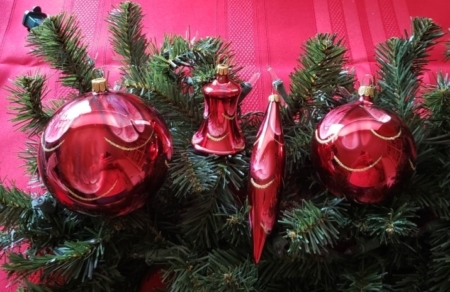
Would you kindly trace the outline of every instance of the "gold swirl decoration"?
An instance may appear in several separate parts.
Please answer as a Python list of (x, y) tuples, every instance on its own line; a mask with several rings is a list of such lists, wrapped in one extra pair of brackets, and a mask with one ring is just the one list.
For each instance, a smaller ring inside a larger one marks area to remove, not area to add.
[(337, 135), (338, 134), (334, 134), (325, 139), (321, 139), (318, 135), (318, 131), (316, 129), (315, 132), (315, 137), (317, 141), (321, 144), (325, 144), (330, 142), (334, 140)]
[(219, 142), (225, 139), (228, 135), (228, 133), (227, 133), (224, 135), (220, 137), (215, 137), (208, 133), (207, 132), (207, 137), (211, 140), (217, 142)]
[(80, 196), (76, 194), (66, 186), (64, 185), (63, 185), (70, 194), (74, 197), (81, 201), (83, 201), (88, 202), (97, 200), (102, 198), (106, 196), (113, 190), (116, 185), (118, 181), (116, 180), (115, 182), (110, 189), (103, 194), (97, 197), (93, 198), (85, 198)]
[(253, 178), (251, 178), (251, 184), (256, 188), (261, 189), (265, 189), (271, 185), (275, 180), (276, 179), (273, 179), (269, 182), (263, 185), (261, 185), (255, 182)]
[(42, 149), (46, 152), (51, 152), (55, 150), (61, 146), (64, 142), (66, 140), (62, 140), (59, 144), (54, 147), (50, 148), (45, 147), (44, 142), (44, 132), (41, 136), (41, 143)]
[(402, 132), (401, 128), (398, 133), (394, 136), (390, 137), (383, 136), (377, 133), (375, 130), (371, 129), (371, 132), (377, 137), (383, 140), (387, 140), (391, 141), (396, 139), (401, 136)]
[(104, 137), (104, 138), (106, 141), (106, 142), (115, 147), (125, 151), (133, 151), (145, 146), (152, 138), (154, 133), (154, 131), (152, 131), (152, 132), (148, 139), (142, 144), (138, 146), (134, 147), (125, 147), (117, 144), (108, 139), (109, 138)]
[(338, 156), (334, 156), (333, 158), (340, 166), (348, 171), (355, 172), (362, 172), (366, 171), (371, 168), (372, 168), (381, 160), (382, 156), (381, 156), (373, 163), (366, 167), (362, 168), (351, 168), (347, 166), (336, 157)]
[(235, 116), (236, 115), (230, 116), (224, 113), (222, 113), (222, 115), (225, 119), (230, 120), (234, 120)]

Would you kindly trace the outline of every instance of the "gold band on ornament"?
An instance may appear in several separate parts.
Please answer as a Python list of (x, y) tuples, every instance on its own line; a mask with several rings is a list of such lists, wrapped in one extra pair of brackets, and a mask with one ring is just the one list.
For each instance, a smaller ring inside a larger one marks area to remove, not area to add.
[(211, 140), (217, 142), (224, 140), (227, 137), (228, 133), (227, 133), (224, 135), (220, 137), (217, 137), (217, 138), (213, 136), (208, 133), (207, 132), (207, 137)]
[(335, 155), (333, 158), (340, 166), (348, 171), (355, 172), (363, 172), (371, 168), (372, 168), (381, 160), (382, 156), (379, 157), (375, 162), (368, 166), (363, 168), (351, 168), (342, 163)]
[(46, 148), (44, 144), (44, 139), (43, 137), (45, 133), (44, 132), (41, 136), (41, 143), (42, 149), (46, 152), (51, 152), (55, 150), (61, 146), (64, 142), (66, 140), (61, 141), (59, 144), (54, 147), (50, 148)]
[(231, 116), (227, 115), (224, 113), (222, 113), (223, 117), (228, 120), (234, 120), (235, 116), (236, 115)]
[(330, 142), (330, 141), (334, 140), (334, 139), (337, 135), (338, 134), (334, 134), (329, 137), (330, 138), (324, 139), (320, 139), (318, 135), (318, 131), (316, 129), (315, 132), (315, 137), (317, 141), (321, 144), (325, 144)]
[(383, 136), (379, 134), (372, 129), (371, 128), (371, 132), (376, 136), (381, 139), (386, 140), (394, 140), (398, 138), (402, 134), (402, 130), (400, 129), (398, 133), (394, 136), (390, 137)]
[(144, 146), (152, 139), (154, 132), (153, 130), (150, 136), (142, 145), (135, 147), (127, 147), (121, 146), (117, 144), (116, 144), (107, 138), (105, 137), (103, 138), (107, 141), (106, 142), (115, 147), (125, 151), (133, 151), (138, 149)]
[(253, 180), (255, 179), (251, 178), (251, 184), (255, 187), (259, 189), (265, 189), (271, 185), (275, 180), (276, 179), (274, 179), (267, 183), (263, 185), (258, 184)]
[(84, 201), (88, 202), (97, 200), (102, 198), (109, 194), (114, 188), (116, 185), (118, 181), (119, 180), (116, 180), (112, 187), (106, 192), (100, 196), (99, 196), (95, 198), (84, 198), (76, 194), (72, 191), (66, 186), (64, 184), (64, 186), (69, 193), (74, 197), (82, 201)]

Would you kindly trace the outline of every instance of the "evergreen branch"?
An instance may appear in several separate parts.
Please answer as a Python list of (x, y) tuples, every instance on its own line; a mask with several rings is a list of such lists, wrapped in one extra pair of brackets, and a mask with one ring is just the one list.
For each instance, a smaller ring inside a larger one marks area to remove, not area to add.
[(282, 257), (278, 259), (274, 258), (269, 261), (261, 261), (258, 266), (259, 274), (259, 280), (258, 285), (261, 291), (273, 291), (270, 287), (276, 287), (278, 283), (282, 287), (274, 290), (279, 291), (286, 288), (286, 283), (292, 282), (297, 284), (292, 285), (293, 289), (305, 289), (305, 291), (331, 291), (335, 290), (336, 286), (335, 278), (338, 272), (333, 264), (333, 260), (332, 256), (322, 256), (304, 253), (293, 258)]
[(448, 229), (450, 226), (448, 221), (441, 223), (439, 227), (435, 229), (433, 233), (431, 233), (431, 238), (430, 242), (431, 246), (431, 261), (429, 262), (428, 273), (428, 282), (430, 286), (430, 291), (446, 291), (450, 289), (450, 281), (448, 280), (450, 277), (450, 239)]
[(121, 62), (122, 66), (121, 70), (123, 71), (126, 84), (133, 82), (141, 86), (145, 83), (145, 75), (147, 74), (149, 57), (148, 53), (146, 51), (149, 45), (147, 40), (142, 31), (143, 27), (143, 15), (141, 7), (137, 4), (132, 2), (122, 2), (119, 7), (111, 11), (108, 18), (109, 25), (109, 29), (111, 33), (111, 42), (116, 53), (117, 54), (122, 57)]
[(32, 75), (30, 72), (28, 75), (18, 76), (13, 82), (13, 87), (7, 87), (7, 89), (12, 96), (8, 98), (13, 105), (9, 108), (14, 112), (15, 116), (11, 121), (15, 123), (22, 132), (26, 132), (30, 136), (34, 135), (41, 132), (47, 123), (51, 116), (50, 112), (43, 107), (42, 100), (46, 94), (45, 81), (46, 83), (46, 76), (38, 74)]
[(215, 250), (210, 253), (208, 257), (208, 263), (205, 268), (207, 272), (199, 278), (206, 291), (221, 291), (225, 292), (232, 291), (255, 291), (255, 284), (258, 278), (258, 272), (256, 266), (250, 262), (246, 253), (241, 250)]
[(388, 287), (382, 282), (387, 273), (381, 269), (379, 262), (373, 260), (368, 263), (363, 259), (360, 264), (358, 269), (350, 269), (341, 274), (341, 277), (343, 281), (340, 285), (338, 289), (341, 291), (352, 292), (366, 292), (383, 291)]
[(91, 80), (93, 76), (94, 62), (89, 57), (87, 53), (87, 46), (82, 43), (82, 34), (74, 16), (68, 16), (64, 13), (57, 15), (48, 17), (41, 25), (32, 29), (28, 37), (29, 46), (33, 47), (31, 54), (38, 57), (41, 57), (53, 67), (62, 72), (61, 81), (63, 86), (67, 86), (77, 89), (81, 95), (91, 89)]
[(344, 103), (334, 98), (334, 93), (338, 87), (352, 88), (354, 80), (353, 75), (344, 70), (344, 66), (347, 60), (345, 54), (347, 50), (342, 44), (342, 39), (337, 39), (337, 34), (317, 34), (316, 37), (309, 39), (303, 46), (303, 53), (298, 60), (299, 65), (290, 76), (291, 80), (291, 94), (286, 101), (293, 116), (300, 112), (300, 108), (304, 106), (317, 110), (314, 116), (319, 119), (332, 108)]
[(39, 144), (40, 143), (35, 140), (29, 140), (25, 142), (26, 146), (25, 150), (21, 151), (19, 154), (19, 158), (21, 158), (25, 163), (26, 172), (31, 175), (37, 178), (38, 177), (37, 173), (38, 171), (37, 160)]
[(242, 245), (248, 243), (249, 236), (248, 219), (247, 221), (249, 209), (248, 203), (240, 208), (233, 206), (234, 212), (229, 212), (231, 213), (226, 215), (226, 222), (223, 226), (219, 231), (222, 236), (222, 238), (231, 244), (237, 247)]
[(11, 231), (20, 224), (23, 218), (24, 214), (31, 210), (31, 199), (29, 195), (14, 186), (10, 188), (0, 184), (0, 223), (3, 231)]
[(187, 149), (180, 149), (175, 155), (170, 165), (169, 172), (170, 170), (170, 176), (173, 181), (172, 184), (173, 190), (177, 196), (183, 197), (191, 193), (195, 193), (199, 194), (205, 192), (209, 192), (213, 190), (216, 185), (219, 173), (219, 171), (215, 165), (216, 158), (213, 156), (204, 156), (198, 155), (189, 148)]
[(417, 115), (416, 110), (417, 106), (415, 102), (421, 83), (421, 77), (429, 54), (429, 50), (436, 44), (436, 40), (442, 36), (442, 30), (428, 18), (415, 18), (413, 21), (413, 35), (408, 39), (392, 38), (377, 47), (376, 52), (376, 58), (380, 68), (380, 78), (378, 82), (381, 89), (377, 102), (382, 106), (396, 110), (401, 117), (408, 123), (411, 128), (415, 128), (420, 119)]
[(341, 200), (334, 200), (321, 208), (316, 207), (312, 202), (304, 200), (301, 207), (283, 213), (283, 218), (280, 222), (286, 230), (284, 237), (290, 239), (290, 246), (288, 252), (294, 256), (302, 252), (317, 254), (321, 254), (324, 247), (328, 245), (333, 246), (337, 241), (339, 237), (339, 228), (344, 226), (346, 223), (344, 219), (345, 218), (342, 207), (338, 206)]
[[(450, 81), (448, 75), (441, 72), (439, 72), (436, 79), (436, 84), (428, 86), (423, 96), (425, 108), (430, 112), (429, 114), (428, 121), (432, 123), (432, 126), (436, 133), (429, 138), (424, 142), (436, 142), (436, 140), (444, 143), (450, 139)], [(440, 136), (439, 140), (436, 139)]]
[(378, 236), (381, 242), (387, 243), (390, 242), (397, 243), (401, 242), (400, 237), (415, 235), (418, 231), (417, 225), (411, 220), (417, 217), (416, 212), (418, 208), (411, 204), (406, 203), (395, 209), (391, 208), (381, 208), (379, 210), (371, 210), (368, 216), (365, 220), (365, 229), (370, 230), (369, 234)]
[(220, 207), (217, 194), (207, 194), (209, 195), (199, 197), (191, 201), (191, 205), (181, 216), (181, 232), (185, 237), (186, 242), (190, 243), (197, 247), (204, 250), (204, 249), (211, 248), (218, 245), (219, 235), (214, 232), (223, 225), (223, 218), (214, 214), (220, 213)]
[(71, 242), (65, 242), (64, 245), (53, 248), (53, 254), (47, 254), (40, 256), (31, 256), (26, 259), (23, 255), (12, 252), (8, 254), (8, 263), (3, 264), (3, 269), (8, 272), (9, 278), (13, 275), (21, 277), (28, 277), (41, 268), (43, 271), (42, 279), (46, 281), (56, 276), (62, 277), (68, 282), (73, 279), (79, 279), (83, 281), (86, 279), (92, 279), (94, 270), (96, 269), (103, 255), (104, 249), (103, 245), (94, 240), (90, 242), (83, 241)]

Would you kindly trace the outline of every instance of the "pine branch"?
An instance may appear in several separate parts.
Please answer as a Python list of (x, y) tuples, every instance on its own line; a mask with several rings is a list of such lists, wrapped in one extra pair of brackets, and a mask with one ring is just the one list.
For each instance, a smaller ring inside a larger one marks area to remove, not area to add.
[(80, 279), (83, 280), (92, 278), (94, 272), (103, 256), (104, 249), (103, 245), (94, 240), (90, 242), (83, 241), (67, 242), (62, 245), (53, 249), (53, 254), (47, 254), (40, 256), (32, 256), (26, 259), (23, 255), (12, 252), (8, 254), (8, 263), (3, 264), (3, 269), (8, 272), (9, 278), (13, 275), (23, 277), (28, 277), (41, 268), (43, 271), (42, 279), (48, 280), (56, 276), (62, 277), (68, 282), (73, 279)]
[(350, 269), (344, 272), (341, 276), (344, 281), (339, 287), (339, 291), (352, 292), (360, 292), (381, 291), (385, 291), (388, 287), (383, 283), (383, 279), (387, 273), (383, 271), (383, 267), (381, 266), (379, 262), (372, 260), (368, 263), (363, 259), (360, 263), (358, 268), (356, 274), (354, 269)]
[(436, 84), (428, 86), (423, 96), (425, 108), (429, 111), (429, 116), (427, 120), (432, 124), (434, 134), (425, 141), (431, 143), (450, 144), (450, 81), (448, 75), (442, 72), (438, 72), (436, 80)]
[(437, 39), (443, 35), (440, 27), (433, 23), (431, 19), (421, 18), (415, 18), (413, 21), (413, 33), (411, 37), (403, 39), (401, 38), (392, 38), (377, 47), (376, 52), (376, 58), (380, 68), (380, 78), (378, 82), (381, 89), (377, 102), (382, 106), (391, 109), (395, 109), (400, 116), (407, 122), (411, 129), (415, 129), (420, 122), (420, 118), (417, 116), (415, 98), (417, 96), (421, 83), (421, 76), (428, 61), (429, 51), (436, 43)]
[(135, 83), (139, 87), (143, 87), (145, 83), (145, 75), (148, 74), (148, 66), (149, 56), (146, 51), (149, 44), (145, 36), (142, 31), (143, 27), (142, 23), (144, 16), (141, 8), (138, 4), (131, 2), (123, 2), (116, 8), (111, 11), (108, 18), (109, 25), (109, 29), (111, 33), (111, 42), (115, 51), (121, 58), (122, 70), (125, 76), (123, 76), (125, 84)]
[(23, 133), (24, 132), (31, 136), (41, 132), (47, 123), (51, 116), (51, 112), (43, 107), (42, 100), (47, 93), (45, 86), (46, 76), (38, 74), (39, 73), (33, 74), (29, 73), (28, 75), (18, 76), (13, 82), (13, 87), (7, 87), (7, 89), (12, 96), (8, 98), (13, 105), (9, 108), (14, 112), (15, 116), (11, 121), (15, 123)]
[(338, 205), (342, 200), (335, 199), (327, 203), (321, 208), (317, 207), (310, 201), (303, 200), (301, 207), (283, 212), (283, 217), (280, 222), (286, 230), (284, 237), (290, 239), (290, 244), (288, 252), (292, 255), (297, 255), (302, 252), (316, 254), (321, 254), (325, 246), (329, 245), (333, 246), (337, 241), (339, 237), (339, 229), (348, 223), (345, 222), (345, 210)]
[(382, 243), (389, 243), (387, 242), (397, 243), (402, 242), (401, 237), (414, 235), (418, 232), (417, 225), (412, 220), (417, 217), (416, 213), (418, 208), (411, 204), (406, 203), (396, 208), (389, 208), (371, 209), (364, 221), (365, 229), (369, 230), (369, 235), (376, 235)]
[(431, 261), (429, 262), (428, 273), (429, 291), (446, 291), (450, 289), (450, 284), (449, 280), (450, 274), (450, 243), (448, 229), (450, 226), (448, 221), (442, 223), (432, 232), (430, 241), (431, 247)]
[(87, 92), (91, 89), (91, 80), (93, 75), (94, 63), (89, 57), (87, 53), (87, 46), (82, 43), (82, 34), (74, 16), (68, 16), (64, 13), (58, 15), (49, 17), (39, 26), (32, 29), (28, 37), (29, 46), (32, 46), (31, 54), (38, 57), (41, 57), (53, 67), (62, 72), (61, 81), (63, 86), (71, 87), (78, 90), (80, 94)]
[(345, 54), (347, 50), (342, 44), (342, 39), (338, 39), (336, 34), (319, 34), (315, 37), (310, 39), (303, 45), (303, 53), (298, 60), (299, 65), (290, 76), (291, 80), (291, 96), (286, 100), (293, 116), (300, 112), (300, 108), (305, 106), (310, 108), (310, 115), (314, 108), (314, 117), (321, 119), (331, 108), (338, 106), (344, 102), (335, 98), (334, 93), (339, 87), (350, 88), (353, 86), (354, 79), (353, 75), (344, 70), (344, 66), (347, 60)]
[(0, 223), (3, 231), (11, 231), (19, 225), (20, 225), (25, 214), (31, 210), (31, 199), (29, 195), (14, 186), (10, 188), (0, 184)]

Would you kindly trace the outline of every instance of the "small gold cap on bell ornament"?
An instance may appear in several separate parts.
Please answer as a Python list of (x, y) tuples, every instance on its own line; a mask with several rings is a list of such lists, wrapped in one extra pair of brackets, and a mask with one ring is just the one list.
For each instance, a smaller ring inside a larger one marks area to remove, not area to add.
[(107, 90), (107, 82), (105, 78), (96, 78), (92, 80), (92, 91), (97, 93), (102, 92)]
[(218, 64), (216, 68), (216, 73), (219, 75), (228, 75), (228, 67), (229, 69), (228, 65), (222, 64)]

